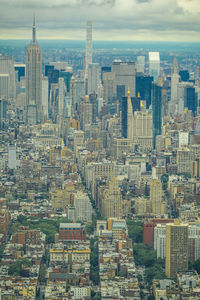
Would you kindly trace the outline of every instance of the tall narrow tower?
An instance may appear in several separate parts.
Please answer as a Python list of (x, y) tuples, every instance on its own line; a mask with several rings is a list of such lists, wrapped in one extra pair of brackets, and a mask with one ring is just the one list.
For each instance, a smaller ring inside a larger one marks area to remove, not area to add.
[(180, 79), (179, 72), (178, 63), (175, 55), (174, 57), (172, 69), (171, 76), (171, 101), (169, 103), (169, 113), (173, 114), (177, 113), (178, 101), (178, 91), (179, 77)]
[(88, 82), (88, 68), (89, 64), (92, 64), (92, 23), (91, 21), (87, 21), (86, 28), (86, 50), (85, 67), (85, 85), (86, 95), (88, 91), (88, 86), (87, 88)]
[(32, 36), (32, 40), (27, 49), (26, 58), (26, 109), (27, 107), (26, 114), (26, 119), (27, 123), (33, 125), (42, 122), (43, 117), (42, 108), (42, 56), (40, 46), (36, 40), (36, 36), (35, 15), (33, 19)]

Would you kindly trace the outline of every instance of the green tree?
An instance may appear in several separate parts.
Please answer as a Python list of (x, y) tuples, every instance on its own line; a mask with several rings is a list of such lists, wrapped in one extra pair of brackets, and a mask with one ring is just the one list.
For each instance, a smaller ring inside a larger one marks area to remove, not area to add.
[(166, 174), (163, 174), (161, 177), (162, 186), (163, 190), (167, 190), (168, 184), (169, 176), (166, 172)]
[(143, 231), (142, 222), (136, 222), (132, 220), (127, 220), (127, 223), (129, 236), (135, 244), (136, 243), (141, 243), (143, 238)]
[(197, 272), (199, 275), (200, 273), (200, 258), (198, 259), (194, 262), (193, 267)]

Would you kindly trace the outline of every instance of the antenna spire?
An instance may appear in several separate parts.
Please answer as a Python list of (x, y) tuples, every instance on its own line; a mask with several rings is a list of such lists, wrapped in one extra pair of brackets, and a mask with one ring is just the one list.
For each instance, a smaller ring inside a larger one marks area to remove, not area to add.
[(32, 42), (35, 43), (36, 41), (36, 32), (35, 19), (35, 12), (33, 16), (33, 21), (32, 34)]

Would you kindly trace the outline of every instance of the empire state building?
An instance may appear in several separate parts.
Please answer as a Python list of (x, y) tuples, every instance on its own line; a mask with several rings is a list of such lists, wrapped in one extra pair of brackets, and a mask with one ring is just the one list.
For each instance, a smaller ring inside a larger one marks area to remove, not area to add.
[(27, 49), (26, 58), (26, 120), (28, 124), (33, 125), (42, 122), (43, 117), (42, 106), (42, 56), (40, 47), (36, 39), (36, 35), (35, 16), (33, 21), (32, 36), (32, 40)]

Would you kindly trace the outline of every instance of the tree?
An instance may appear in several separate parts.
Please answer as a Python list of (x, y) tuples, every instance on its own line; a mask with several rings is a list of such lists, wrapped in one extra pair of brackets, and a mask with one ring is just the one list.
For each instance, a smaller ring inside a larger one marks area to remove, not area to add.
[(197, 272), (199, 275), (200, 273), (200, 258), (198, 259), (194, 262), (193, 267)]
[(162, 186), (163, 190), (167, 190), (168, 184), (169, 176), (166, 172), (166, 174), (163, 174), (161, 177)]
[(142, 222), (136, 222), (132, 220), (127, 220), (127, 223), (129, 236), (135, 244), (136, 243), (141, 243), (142, 241), (143, 235), (143, 231)]

